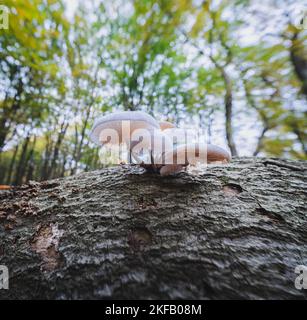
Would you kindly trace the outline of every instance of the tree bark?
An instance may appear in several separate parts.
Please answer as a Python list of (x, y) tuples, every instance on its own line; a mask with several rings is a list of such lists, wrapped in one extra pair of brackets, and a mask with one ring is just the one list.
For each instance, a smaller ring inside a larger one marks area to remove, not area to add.
[(228, 165), (211, 165), (204, 172), (183, 172), (174, 176), (162, 177), (157, 174), (149, 174), (137, 166), (123, 166), (85, 173), (66, 178), (39, 183), (35, 182), (0, 193), (0, 264), (8, 266), (10, 278), (9, 290), (0, 290), (1, 299), (99, 299), (103, 298), (126, 299), (171, 299), (175, 298), (198, 299), (307, 299), (307, 291), (295, 289), (295, 268), (298, 264), (307, 266), (307, 249), (306, 180), (307, 162), (275, 159), (243, 158), (235, 160)]

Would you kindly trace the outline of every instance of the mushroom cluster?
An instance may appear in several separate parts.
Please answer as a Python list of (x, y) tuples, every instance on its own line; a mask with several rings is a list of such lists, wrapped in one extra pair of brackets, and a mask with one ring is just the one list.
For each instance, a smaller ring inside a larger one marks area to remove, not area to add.
[(90, 134), (91, 141), (101, 146), (106, 145), (120, 146), (124, 143), (129, 151), (129, 163), (135, 163), (145, 168), (147, 171), (160, 173), (162, 176), (180, 172), (189, 165), (205, 164), (215, 162), (220, 162), (224, 163), (230, 161), (230, 156), (228, 152), (221, 148), (212, 144), (187, 142), (186, 132), (182, 129), (174, 127), (175, 125), (167, 121), (163, 121), (159, 122), (150, 115), (141, 111), (126, 111), (109, 114), (96, 119)]

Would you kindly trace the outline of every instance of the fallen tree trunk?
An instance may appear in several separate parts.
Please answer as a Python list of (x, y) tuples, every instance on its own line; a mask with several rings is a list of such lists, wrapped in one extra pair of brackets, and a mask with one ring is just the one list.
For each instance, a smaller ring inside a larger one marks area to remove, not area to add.
[(125, 166), (80, 174), (72, 177), (38, 183), (33, 182), (10, 191), (2, 191), (0, 195), (0, 264), (8, 267), (10, 276), (9, 290), (0, 290), (0, 299), (28, 299), (32, 298), (63, 299), (113, 298), (130, 299), (168, 298), (225, 299), (262, 299), (307, 298), (306, 290), (295, 289), (294, 281), (297, 276), (294, 271), (296, 265), (307, 265), (306, 162), (272, 159), (241, 158), (225, 166), (214, 165), (199, 174), (184, 172), (172, 177), (161, 177), (156, 174), (144, 173), (142, 168)]

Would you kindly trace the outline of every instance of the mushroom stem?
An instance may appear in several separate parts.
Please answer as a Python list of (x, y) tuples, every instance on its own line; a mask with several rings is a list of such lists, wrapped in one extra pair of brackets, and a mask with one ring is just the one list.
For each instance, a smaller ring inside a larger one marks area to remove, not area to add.
[(142, 161), (138, 156), (137, 154), (132, 151), (131, 150), (131, 155), (132, 157), (137, 163), (138, 164), (142, 163)]
[(153, 166), (154, 162), (154, 158), (152, 150), (150, 152), (151, 163)]
[(130, 148), (128, 150), (128, 161), (131, 165), (132, 161), (132, 152)]
[(161, 168), (160, 171), (160, 175), (162, 176), (166, 176), (172, 174), (177, 173), (181, 171), (182, 171), (183, 167), (183, 165), (171, 164), (170, 165), (166, 165)]

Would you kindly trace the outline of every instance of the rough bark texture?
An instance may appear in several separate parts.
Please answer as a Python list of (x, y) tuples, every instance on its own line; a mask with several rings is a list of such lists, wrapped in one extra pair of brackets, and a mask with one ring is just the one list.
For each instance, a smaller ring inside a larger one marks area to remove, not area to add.
[(306, 162), (266, 159), (243, 158), (234, 160), (227, 166), (215, 165), (198, 174), (184, 172), (172, 177), (161, 177), (155, 174), (149, 174), (137, 167), (119, 167), (86, 173), (63, 179), (25, 185), (13, 191), (3, 191), (0, 196), (0, 263), (8, 266), (10, 273), (10, 290), (0, 290), (0, 298), (96, 299), (107, 298), (139, 299), (160, 298), (232, 299), (237, 298), (252, 299), (307, 298), (306, 290), (297, 290), (293, 283), (297, 276), (294, 272), (296, 265), (307, 265)]

